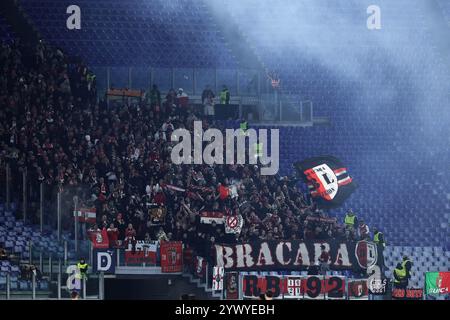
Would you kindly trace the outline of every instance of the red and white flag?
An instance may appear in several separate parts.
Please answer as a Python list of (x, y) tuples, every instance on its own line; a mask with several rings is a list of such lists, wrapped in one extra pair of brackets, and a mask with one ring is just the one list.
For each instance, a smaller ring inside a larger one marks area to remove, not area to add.
[(200, 213), (200, 222), (206, 224), (210, 224), (214, 222), (217, 224), (223, 224), (225, 219), (224, 218), (224, 214), (221, 212), (205, 212), (207, 211)]
[(104, 249), (109, 248), (109, 240), (106, 227), (105, 229), (104, 227), (101, 231), (96, 231), (91, 233), (91, 240), (93, 244), (93, 248), (98, 249)]
[(215, 290), (223, 290), (224, 269), (224, 267), (219, 267), (215, 266), (213, 269), (213, 274), (212, 289)]
[(74, 217), (78, 217), (78, 221), (84, 223), (95, 223), (96, 221), (96, 208), (79, 208), (78, 210), (74, 210), (73, 213), (73, 215)]
[(145, 241), (139, 240), (134, 243), (130, 242), (125, 250), (125, 262), (128, 264), (140, 264), (144, 263), (151, 264), (156, 264), (156, 255), (158, 247), (158, 241)]

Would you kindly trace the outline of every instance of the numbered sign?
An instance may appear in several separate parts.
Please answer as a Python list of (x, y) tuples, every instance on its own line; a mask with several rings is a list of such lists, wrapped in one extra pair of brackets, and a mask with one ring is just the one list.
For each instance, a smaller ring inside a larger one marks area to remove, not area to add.
[(304, 283), (304, 298), (307, 299), (324, 299), (326, 290), (325, 279), (321, 276), (310, 276), (303, 279)]
[(297, 276), (288, 276), (286, 279), (285, 284), (286, 286), (284, 290), (284, 298), (289, 299), (302, 299), (304, 295), (304, 284), (303, 277)]
[(336, 276), (332, 276), (330, 277), (326, 277), (325, 281), (325, 285), (326, 299), (345, 299), (345, 277)]

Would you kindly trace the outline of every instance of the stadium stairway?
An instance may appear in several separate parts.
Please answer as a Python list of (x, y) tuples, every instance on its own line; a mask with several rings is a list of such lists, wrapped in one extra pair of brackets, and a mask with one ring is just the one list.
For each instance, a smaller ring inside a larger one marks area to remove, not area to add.
[(221, 293), (217, 291), (212, 290), (208, 281), (203, 281), (203, 279), (198, 278), (193, 275), (193, 274), (186, 272), (182, 274), (182, 277), (188, 281), (191, 286), (195, 286), (196, 290), (201, 290), (208, 298), (209, 299), (221, 299)]

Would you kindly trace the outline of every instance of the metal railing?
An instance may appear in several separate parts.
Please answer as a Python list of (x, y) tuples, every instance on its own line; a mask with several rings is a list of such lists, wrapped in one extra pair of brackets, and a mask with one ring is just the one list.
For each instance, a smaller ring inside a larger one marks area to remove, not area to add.
[[(79, 287), (70, 287), (70, 284), (74, 278), (73, 270), (76, 270), (76, 260), (65, 260), (33, 247), (31, 243), (29, 249), (31, 253), (29, 258), (20, 260), (19, 264), (21, 268), (19, 273), (11, 271), (6, 274), (6, 282), (4, 285), (4, 290), (0, 290), (0, 300), (5, 299), (9, 300), (12, 299), (59, 299), (71, 299), (71, 292), (78, 291), (82, 299), (104, 299), (104, 292), (99, 290), (104, 290), (104, 277), (103, 273), (92, 273), (92, 268), (90, 268), (89, 279), (83, 278), (80, 282)], [(22, 268), (26, 268), (32, 266), (36, 267), (36, 274), (28, 268), (26, 273)], [(93, 262), (88, 262), (91, 267)]]
[(96, 76), (97, 92), (102, 95), (110, 88), (128, 88), (141, 89), (148, 92), (155, 83), (162, 92), (166, 93), (171, 89), (183, 88), (186, 93), (190, 95), (200, 95), (207, 85), (218, 95), (224, 84), (228, 87), (231, 95), (240, 96), (257, 96), (262, 93), (267, 93), (271, 91), (270, 81), (267, 77), (264, 71), (252, 69), (229, 69), (207, 68), (162, 68), (140, 67), (93, 67), (92, 70)]

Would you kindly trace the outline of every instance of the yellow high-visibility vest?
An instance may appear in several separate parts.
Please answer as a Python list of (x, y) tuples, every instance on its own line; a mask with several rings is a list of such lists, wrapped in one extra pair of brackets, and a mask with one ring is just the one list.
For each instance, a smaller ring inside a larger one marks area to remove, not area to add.
[(78, 269), (82, 272), (86, 272), (88, 268), (88, 264), (84, 263), (85, 264), (78, 263), (77, 265)]
[(406, 273), (406, 263), (411, 262), (410, 260), (406, 260), (401, 263), (403, 270), (405, 270)]
[(396, 283), (400, 283), (400, 280), (403, 280), (406, 276), (406, 270), (404, 267), (401, 269), (394, 269), (394, 274), (398, 276), (401, 279), (399, 280), (398, 281), (395, 277), (394, 279), (395, 284)]
[(379, 244), (383, 244), (381, 245), (385, 246), (384, 240), (382, 243), (379, 236), (383, 234), (381, 232), (377, 232), (379, 233), (374, 234), (374, 243)]
[(355, 215), (351, 216), (347, 214), (345, 217), (344, 222), (347, 226), (348, 225), (354, 226), (355, 222), (356, 215), (355, 217)]

